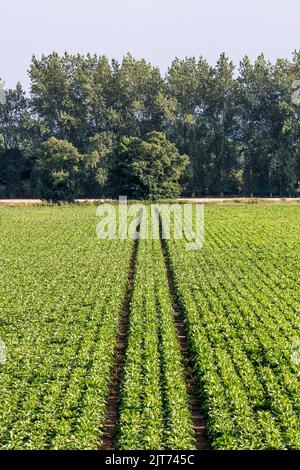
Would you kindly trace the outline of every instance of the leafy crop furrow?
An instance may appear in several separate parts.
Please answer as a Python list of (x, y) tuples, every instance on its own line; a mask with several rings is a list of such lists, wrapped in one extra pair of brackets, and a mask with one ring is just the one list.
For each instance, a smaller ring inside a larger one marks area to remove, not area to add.
[(190, 449), (194, 447), (193, 430), (189, 408), (181, 355), (174, 319), (174, 313), (168, 285), (164, 260), (159, 241), (148, 241), (140, 240), (139, 244), (132, 302), (131, 306), (129, 332), (122, 391), (119, 445), (121, 449)]
[[(300, 267), (299, 220), (299, 208), (281, 207), (274, 208), (254, 207), (249, 208), (237, 207), (209, 207), (206, 211), (206, 242), (202, 251), (190, 253), (185, 250), (185, 240), (170, 240), (167, 245), (178, 294), (186, 316), (189, 338), (194, 354), (194, 362), (208, 418), (208, 430), (213, 447), (225, 449), (295, 449), (300, 448), (299, 393), (299, 370), (292, 360), (292, 342), (299, 333), (299, 300), (300, 288), (297, 276)], [(289, 233), (283, 223), (293, 226)], [(282, 279), (277, 278), (283, 272)]]
[(3, 300), (0, 307), (0, 337), (5, 342), (8, 352), (8, 361), (0, 370), (0, 384), (2, 403), (0, 414), (0, 446), (5, 449), (81, 448), (83, 441), (86, 448), (95, 449), (100, 447), (101, 437), (119, 319), (126, 285), (132, 247), (132, 242), (98, 241), (95, 231), (97, 222), (94, 208), (67, 207), (61, 208), (50, 208), (2, 210), (7, 221), (0, 240), (2, 269), (0, 277), (0, 293)]

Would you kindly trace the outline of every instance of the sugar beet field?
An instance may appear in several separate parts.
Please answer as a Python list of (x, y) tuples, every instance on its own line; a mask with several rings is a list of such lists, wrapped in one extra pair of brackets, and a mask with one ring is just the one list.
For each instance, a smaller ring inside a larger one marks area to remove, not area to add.
[(96, 236), (96, 206), (14, 207), (0, 207), (0, 339), (6, 347), (7, 359), (0, 364), (0, 449), (9, 449), (300, 449), (300, 353), (299, 282), (300, 260), (300, 207), (296, 205), (218, 205), (205, 208), (205, 245), (201, 251), (186, 251), (184, 240), (99, 240)]

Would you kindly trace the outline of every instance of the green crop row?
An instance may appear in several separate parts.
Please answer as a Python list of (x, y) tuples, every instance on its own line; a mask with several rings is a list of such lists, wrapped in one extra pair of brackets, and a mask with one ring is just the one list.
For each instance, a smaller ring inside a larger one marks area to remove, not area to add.
[(159, 241), (150, 241), (140, 240), (139, 242), (132, 300), (131, 304), (128, 342), (122, 386), (119, 441), (119, 447), (124, 450), (133, 449), (194, 449), (193, 431), (184, 376), (180, 350), (174, 318), (174, 313), (168, 285), (165, 263)]
[(101, 445), (103, 424), (106, 416), (106, 405), (119, 321), (119, 317), (127, 284), (128, 271), (133, 247), (131, 242), (99, 241), (96, 236), (96, 225), (95, 208), (66, 207), (26, 209), (0, 209), (1, 234), (0, 241), (0, 339), (5, 343), (8, 353), (7, 363), (0, 366), (0, 449), (98, 449)]
[(219, 449), (300, 449), (300, 397), (299, 366), (292, 361), (292, 344), (299, 336), (299, 306), (300, 288), (298, 279), (300, 266), (300, 210), (296, 207), (227, 207), (207, 207), (205, 227), (206, 232), (204, 249), (194, 252), (185, 250), (185, 240), (172, 240), (167, 243), (169, 257), (181, 306), (186, 318), (189, 339), (193, 352), (195, 369), (202, 397), (203, 409), (207, 416), (207, 429), (212, 447)]

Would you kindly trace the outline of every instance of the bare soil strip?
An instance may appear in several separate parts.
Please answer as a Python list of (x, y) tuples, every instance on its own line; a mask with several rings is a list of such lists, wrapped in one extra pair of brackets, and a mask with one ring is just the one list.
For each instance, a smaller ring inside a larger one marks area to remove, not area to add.
[[(294, 205), (300, 204), (300, 198), (258, 198), (254, 197), (252, 198), (242, 197), (230, 198), (232, 197), (222, 198), (204, 197), (206, 198), (182, 198), (176, 199), (176, 203), (188, 203), (224, 205), (254, 204), (275, 205), (273, 204)], [(51, 206), (51, 203), (37, 199), (0, 199), (0, 207), (21, 207), (44, 206)], [(117, 203), (117, 200), (107, 199), (76, 199), (74, 203), (81, 205), (98, 205), (104, 203)], [(139, 200), (134, 202), (140, 202)]]
[(199, 397), (197, 384), (194, 376), (190, 350), (188, 345), (186, 328), (184, 322), (182, 313), (176, 290), (171, 266), (167, 250), (166, 241), (161, 238), (161, 244), (167, 273), (170, 295), (171, 293), (175, 324), (177, 329), (182, 358), (182, 362), (184, 369), (184, 373), (187, 387), (188, 397), (194, 431), (197, 450), (208, 450), (208, 445), (206, 441), (206, 437), (204, 420), (204, 416), (201, 410), (201, 402)]
[(138, 247), (138, 240), (135, 240), (131, 259), (126, 291), (119, 323), (119, 330), (116, 347), (114, 364), (109, 392), (107, 408), (107, 416), (103, 432), (103, 437), (101, 449), (107, 451), (116, 449), (119, 414), (119, 406), (121, 383), (125, 356), (129, 318), (130, 306), (132, 296), (135, 267)]

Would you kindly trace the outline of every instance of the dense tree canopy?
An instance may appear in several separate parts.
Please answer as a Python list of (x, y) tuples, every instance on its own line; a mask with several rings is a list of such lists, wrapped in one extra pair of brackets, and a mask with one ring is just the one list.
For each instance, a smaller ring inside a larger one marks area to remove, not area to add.
[[(174, 59), (165, 77), (155, 67), (143, 60), (137, 60), (129, 54), (119, 63), (102, 56), (89, 55), (51, 54), (40, 59), (33, 57), (29, 72), (31, 83), (30, 94), (26, 95), (18, 83), (16, 90), (8, 90), (0, 104), (0, 197), (43, 197), (70, 200), (77, 196), (92, 197), (117, 196), (120, 191), (132, 197), (173, 196), (179, 192), (189, 195), (296, 195), (299, 189), (300, 177), (300, 155), (299, 100), (291, 98), (299, 97), (300, 63), (300, 52), (294, 52), (292, 60), (278, 59), (273, 65), (261, 54), (253, 63), (245, 56), (237, 70), (226, 54), (222, 54), (214, 68), (203, 58)], [(179, 157), (186, 154), (188, 159)]]
[(46, 199), (52, 201), (58, 201), (62, 200), (71, 201), (75, 198), (78, 182), (79, 167), (82, 158), (77, 149), (72, 144), (65, 140), (59, 140), (54, 137), (51, 137), (41, 145), (35, 168), (36, 178), (41, 196)]
[(152, 199), (167, 197), (168, 198), (179, 196), (180, 192), (180, 188), (179, 181), (188, 163), (188, 157), (184, 155), (180, 155), (175, 145), (166, 139), (165, 134), (154, 131), (147, 134), (145, 140), (135, 137), (123, 137), (113, 153), (110, 163), (110, 167), (108, 171), (108, 178), (111, 188), (111, 192), (116, 198), (120, 195), (125, 195), (135, 199), (147, 198)]

